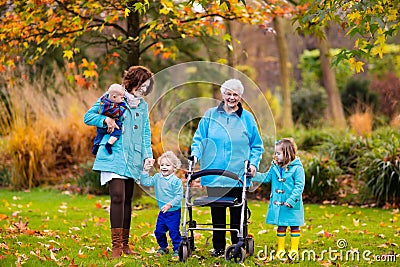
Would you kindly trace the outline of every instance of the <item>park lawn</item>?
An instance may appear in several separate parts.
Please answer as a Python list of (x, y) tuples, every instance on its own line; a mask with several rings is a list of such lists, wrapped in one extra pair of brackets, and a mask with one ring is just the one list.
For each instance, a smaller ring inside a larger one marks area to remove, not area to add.
[[(0, 267), (15, 266), (132, 266), (239, 266), (222, 258), (212, 258), (208, 256), (211, 249), (211, 232), (203, 231), (194, 232), (196, 249), (193, 254), (185, 263), (181, 263), (169, 255), (157, 256), (154, 252), (158, 247), (153, 232), (158, 211), (155, 200), (146, 196), (134, 202), (134, 206), (131, 230), (131, 248), (139, 254), (132, 256), (124, 256), (119, 259), (109, 260), (110, 236), (108, 207), (109, 196), (101, 196), (68, 194), (48, 189), (35, 189), (28, 192), (0, 189)], [(400, 266), (400, 256), (381, 256), (388, 254), (400, 254), (400, 241), (399, 210), (386, 209), (310, 204), (305, 205), (306, 225), (301, 228), (300, 251), (300, 260), (291, 263), (287, 262), (283, 263), (275, 259), (271, 261), (267, 258), (276, 247), (274, 226), (265, 224), (265, 216), (267, 209), (267, 203), (252, 200), (248, 202), (252, 213), (249, 229), (255, 240), (255, 255), (247, 258), (242, 265), (249, 266)], [(195, 207), (193, 218), (199, 222), (210, 222), (210, 213), (207, 207)], [(290, 244), (290, 234), (285, 241), (288, 249)]]

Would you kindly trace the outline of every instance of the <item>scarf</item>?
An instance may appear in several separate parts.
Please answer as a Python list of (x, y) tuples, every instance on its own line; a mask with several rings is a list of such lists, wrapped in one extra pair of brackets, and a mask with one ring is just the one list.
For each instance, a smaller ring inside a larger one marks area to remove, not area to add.
[(125, 92), (125, 96), (128, 104), (130, 108), (137, 108), (137, 107), (139, 104), (142, 98), (141, 97), (137, 97), (127, 92)]

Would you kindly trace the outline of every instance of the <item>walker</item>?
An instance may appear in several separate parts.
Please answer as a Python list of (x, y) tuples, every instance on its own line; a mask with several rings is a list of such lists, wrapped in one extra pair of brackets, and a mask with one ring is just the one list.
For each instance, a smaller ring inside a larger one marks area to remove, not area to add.
[[(242, 179), (239, 179), (238, 175), (229, 171), (217, 169), (202, 170), (197, 172), (193, 172), (194, 158), (189, 156), (188, 161), (188, 166), (186, 190), (184, 199), (185, 199), (182, 227), (182, 239), (178, 249), (179, 259), (182, 263), (189, 257), (195, 249), (194, 235), (194, 231), (236, 231), (239, 240), (237, 244), (233, 244), (226, 249), (224, 256), (227, 261), (233, 260), (237, 263), (242, 263), (247, 255), (252, 256), (254, 253), (254, 241), (253, 237), (248, 235), (248, 229), (249, 219), (251, 215), (250, 209), (247, 206), (247, 199), (246, 194), (247, 190), (246, 185), (246, 181), (249, 177), (248, 171), (249, 165), (249, 161), (244, 161), (244, 173)], [(195, 198), (192, 202), (191, 188), (192, 182), (199, 178), (208, 175), (215, 175), (224, 176), (238, 181), (242, 187), (242, 199), (241, 203), (237, 198), (231, 197), (203, 197)], [(193, 220), (193, 214), (192, 207), (197, 206), (203, 207), (207, 206), (212, 207), (241, 207), (241, 214), (239, 230), (237, 229), (223, 228), (212, 228), (202, 227), (213, 224), (200, 224)], [(187, 222), (187, 215), (189, 219)]]

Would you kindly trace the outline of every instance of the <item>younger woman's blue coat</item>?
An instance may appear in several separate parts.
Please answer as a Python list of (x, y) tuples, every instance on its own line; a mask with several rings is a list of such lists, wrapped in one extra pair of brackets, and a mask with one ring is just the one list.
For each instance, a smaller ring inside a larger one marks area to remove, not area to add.
[[(105, 148), (105, 145), (110, 137), (110, 134), (105, 135), (102, 140), (93, 166), (93, 171), (104, 171), (111, 172), (130, 178), (138, 179), (142, 169), (144, 159), (153, 157), (151, 146), (151, 136), (150, 123), (148, 113), (148, 104), (142, 99), (137, 108), (130, 108), (128, 107), (124, 114), (123, 133), (121, 137), (113, 145), (112, 149), (113, 153), (109, 154)], [(85, 124), (100, 127), (105, 127), (104, 122), (105, 116), (98, 113), (100, 106), (100, 98), (86, 113), (84, 117)]]
[[(259, 173), (251, 180), (253, 181), (266, 183), (271, 182), (271, 190), (270, 201), (266, 221), (269, 224), (280, 226), (300, 226), (304, 225), (304, 211), (302, 197), (302, 193), (304, 189), (305, 181), (305, 173), (301, 162), (299, 158), (297, 158), (283, 168), (281, 173), (281, 167), (273, 162), (268, 172), (264, 173)], [(289, 203), (293, 207), (291, 208), (281, 205), (285, 202)]]

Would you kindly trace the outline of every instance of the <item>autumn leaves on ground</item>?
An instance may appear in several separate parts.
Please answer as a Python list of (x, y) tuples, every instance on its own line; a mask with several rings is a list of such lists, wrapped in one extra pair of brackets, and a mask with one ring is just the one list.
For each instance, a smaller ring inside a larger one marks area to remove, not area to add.
[[(222, 258), (212, 258), (208, 256), (211, 248), (211, 232), (195, 231), (195, 241), (196, 249), (186, 263), (180, 263), (169, 255), (161, 256), (156, 255), (157, 244), (153, 233), (158, 210), (155, 201), (149, 197), (143, 197), (135, 203), (132, 221), (130, 246), (138, 254), (114, 260), (109, 260), (110, 248), (110, 235), (108, 214), (109, 202), (108, 196), (78, 195), (68, 191), (61, 192), (48, 189), (36, 189), (25, 192), (18, 192), (1, 189), (0, 194), (0, 266), (148, 266), (152, 265), (159, 266), (175, 265), (180, 266), (238, 266), (234, 263), (226, 261)], [(399, 209), (382, 209), (366, 207), (355, 207), (347, 205), (305, 205), (306, 224), (301, 230), (300, 253), (304, 252), (297, 261), (291, 263), (287, 262), (282, 263), (275, 259), (271, 261), (269, 257), (274, 254), (276, 233), (273, 226), (265, 224), (265, 214), (267, 210), (267, 203), (260, 201), (250, 201), (251, 214), (249, 231), (255, 238), (255, 255), (246, 259), (243, 266), (261, 266), (267, 264), (274, 266), (392, 266), (399, 265), (400, 258), (392, 255), (399, 254), (400, 237)], [(199, 208), (195, 209), (193, 217), (199, 222), (210, 222), (209, 208)], [(286, 247), (291, 243), (288, 235), (286, 242)]]

